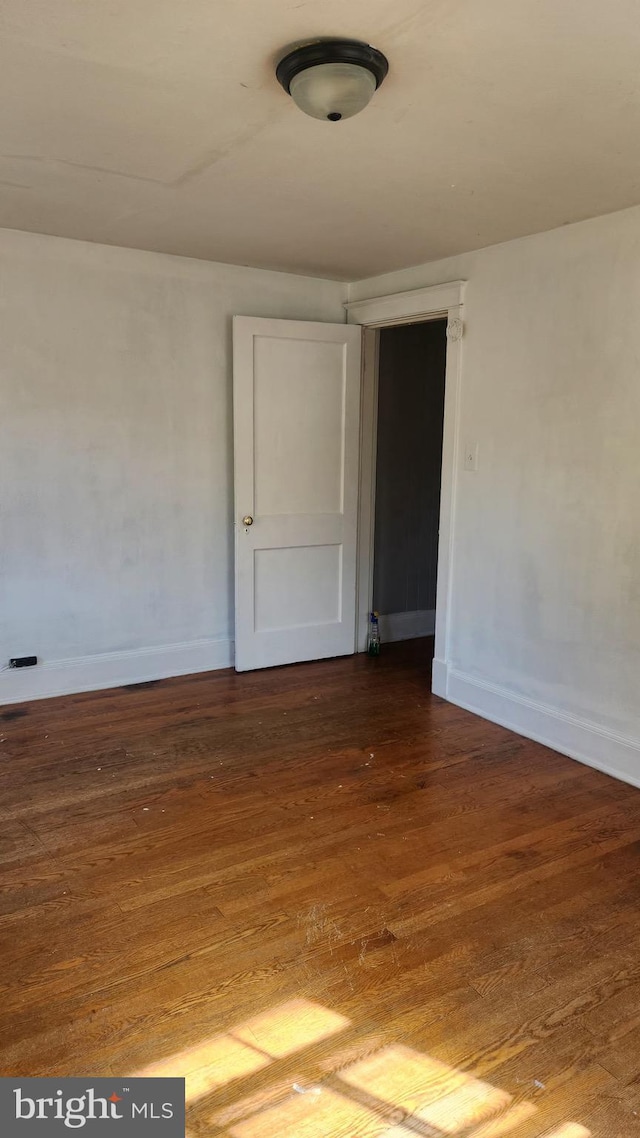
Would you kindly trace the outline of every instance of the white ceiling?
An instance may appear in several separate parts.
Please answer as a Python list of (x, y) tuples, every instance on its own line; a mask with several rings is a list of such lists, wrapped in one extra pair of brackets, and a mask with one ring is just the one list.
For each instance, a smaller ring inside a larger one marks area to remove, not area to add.
[[(640, 23), (637, 0), (415, 0), (28, 0), (2, 0), (0, 19), (0, 225), (120, 245), (348, 279), (373, 275), (640, 203)], [(332, 33), (365, 39), (388, 54), (391, 73), (367, 110), (351, 120), (331, 125), (305, 117), (277, 85), (272, 68), (280, 50), (293, 42)]]

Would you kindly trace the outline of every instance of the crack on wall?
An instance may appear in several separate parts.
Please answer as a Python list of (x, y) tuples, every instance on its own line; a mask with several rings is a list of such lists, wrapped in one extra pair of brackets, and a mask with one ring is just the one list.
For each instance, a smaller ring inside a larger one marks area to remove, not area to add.
[[(164, 189), (177, 189), (187, 184), (253, 140), (273, 121), (274, 117), (271, 113), (267, 118), (238, 133), (227, 145), (207, 152), (205, 156), (191, 165), (175, 179), (166, 180), (129, 173), (119, 169), (78, 162), (66, 159), (28, 154), (0, 154), (0, 160), (65, 166), (73, 169), (125, 179), (131, 181), (158, 186)], [(29, 186), (22, 187), (17, 183), (13, 183), (18, 188), (33, 188)]]
[(224, 147), (208, 152), (206, 156), (191, 166), (170, 185), (176, 188), (181, 187), (204, 173), (229, 156), (249, 143), (263, 131), (277, 116), (269, 115), (269, 117), (239, 133)]
[(126, 179), (160, 186), (164, 188), (173, 184), (159, 179), (127, 173), (120, 170), (82, 163), (63, 159), (34, 155), (10, 154), (0, 154), (0, 161), (18, 161), (42, 164), (59, 165), (72, 168)]
[(5, 180), (0, 179), (0, 186), (19, 189), (30, 190), (33, 188), (31, 185)]

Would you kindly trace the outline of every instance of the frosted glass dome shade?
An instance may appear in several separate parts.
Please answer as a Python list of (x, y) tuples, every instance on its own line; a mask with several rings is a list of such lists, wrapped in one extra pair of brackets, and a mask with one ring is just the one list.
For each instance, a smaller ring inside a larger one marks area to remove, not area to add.
[(351, 117), (366, 107), (375, 92), (377, 84), (375, 75), (365, 67), (351, 62), (324, 63), (306, 68), (293, 77), (290, 82), (289, 93), (298, 107), (307, 114), (318, 119), (337, 121)]

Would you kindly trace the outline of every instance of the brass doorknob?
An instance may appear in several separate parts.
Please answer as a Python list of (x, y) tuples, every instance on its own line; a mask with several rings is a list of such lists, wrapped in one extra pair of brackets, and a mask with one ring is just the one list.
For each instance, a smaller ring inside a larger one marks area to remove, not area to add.
[(243, 518), (243, 525), (248, 527), (252, 525), (254, 520), (252, 516), (248, 515)]

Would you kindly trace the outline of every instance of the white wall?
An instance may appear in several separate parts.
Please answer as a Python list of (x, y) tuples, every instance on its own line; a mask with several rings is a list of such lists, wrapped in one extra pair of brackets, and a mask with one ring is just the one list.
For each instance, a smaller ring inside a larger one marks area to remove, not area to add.
[(351, 285), (352, 300), (467, 278), (459, 443), (478, 441), (479, 467), (476, 473), (463, 471), (461, 454), (457, 464), (451, 626), (447, 664), (447, 696), (455, 701), (640, 784), (640, 298), (640, 209), (636, 208), (472, 254)]
[(43, 663), (31, 670), (0, 672), (0, 703), (224, 665), (231, 661), (232, 614), (231, 315), (242, 314), (344, 322), (344, 284), (7, 231), (0, 233), (0, 667), (13, 655), (36, 654)]

